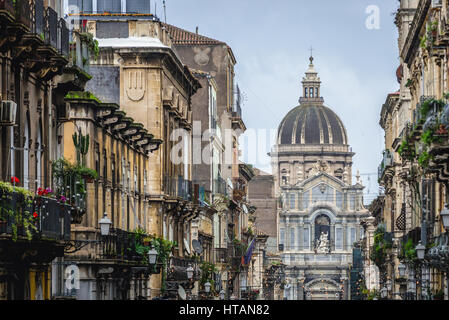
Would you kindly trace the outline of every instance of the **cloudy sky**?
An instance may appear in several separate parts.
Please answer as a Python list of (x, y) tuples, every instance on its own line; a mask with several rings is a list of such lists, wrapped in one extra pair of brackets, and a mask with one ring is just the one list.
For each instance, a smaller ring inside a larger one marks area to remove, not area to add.
[[(314, 49), (315, 66), (322, 80), (322, 94), (326, 105), (334, 110), (346, 125), (350, 144), (356, 153), (353, 168), (360, 171), (363, 183), (367, 186), (365, 200), (371, 200), (377, 192), (377, 169), (382, 157), (383, 143), (383, 132), (379, 125), (380, 111), (388, 93), (397, 91), (399, 87), (394, 73), (399, 64), (397, 44), (397, 31), (393, 21), (398, 2), (381, 0), (277, 0), (229, 0), (225, 1), (211, 0), (166, 0), (167, 12), (167, 22), (194, 32), (198, 25), (200, 34), (223, 41), (231, 46), (237, 59), (236, 72), (237, 81), (245, 96), (243, 115), (247, 127), (253, 129), (276, 129), (287, 112), (297, 105), (301, 90), (301, 80), (308, 65), (311, 45)], [(266, 150), (260, 148), (257, 162), (243, 150), (243, 159), (266, 171), (272, 172)], [(379, 26), (369, 29), (366, 25), (367, 18), (371, 22), (373, 11), (366, 12), (374, 5), (379, 9)], [(158, 16), (162, 17), (162, 0), (158, 0)]]

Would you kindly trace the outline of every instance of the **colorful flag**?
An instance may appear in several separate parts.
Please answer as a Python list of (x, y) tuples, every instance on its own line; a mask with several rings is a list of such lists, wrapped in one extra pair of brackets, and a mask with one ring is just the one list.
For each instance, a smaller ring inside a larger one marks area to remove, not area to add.
[(243, 263), (244, 265), (248, 265), (251, 259), (255, 245), (255, 238), (254, 238), (251, 243), (247, 250), (246, 254), (245, 254)]

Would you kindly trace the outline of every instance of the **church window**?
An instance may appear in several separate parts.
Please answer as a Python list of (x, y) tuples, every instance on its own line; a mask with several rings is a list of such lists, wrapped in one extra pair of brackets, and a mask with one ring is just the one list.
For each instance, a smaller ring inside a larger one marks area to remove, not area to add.
[(343, 205), (343, 196), (342, 192), (338, 191), (336, 191), (336, 204), (338, 208), (342, 209)]
[(296, 205), (295, 207), (295, 195), (294, 193), (290, 193), (290, 209), (295, 209)]
[(304, 250), (310, 250), (310, 242), (309, 227), (304, 227), (303, 234), (303, 238)]
[(314, 91), (313, 87), (311, 88), (310, 89), (310, 98), (313, 98), (314, 96)]
[(285, 228), (280, 228), (280, 238), (279, 243), (280, 245), (284, 245), (285, 241)]
[(343, 231), (341, 227), (337, 227), (336, 230), (336, 250), (343, 250)]
[(294, 228), (291, 228), (290, 231), (290, 249), (294, 250), (295, 248), (295, 232)]
[(297, 235), (296, 240), (297, 238), (296, 246), (298, 250), (301, 250), (300, 244), (301, 230), (302, 228), (301, 227), (297, 227)]
[(303, 193), (303, 199), (302, 208), (305, 210), (307, 210), (309, 206), (309, 203), (310, 191), (307, 191)]
[(354, 211), (355, 209), (355, 194), (350, 194), (349, 197), (349, 210)]
[(305, 98), (308, 98), (308, 88), (305, 88)]
[(350, 233), (350, 238), (351, 244), (350, 242), (351, 248), (352, 246), (356, 241), (356, 228), (352, 227), (351, 226)]

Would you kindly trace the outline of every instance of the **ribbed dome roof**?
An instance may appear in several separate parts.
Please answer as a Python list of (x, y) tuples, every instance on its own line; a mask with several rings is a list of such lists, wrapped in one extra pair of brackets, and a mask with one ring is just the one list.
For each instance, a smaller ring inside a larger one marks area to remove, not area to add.
[(347, 145), (348, 143), (346, 130), (340, 118), (330, 109), (322, 105), (306, 104), (297, 107), (290, 111), (280, 124), (278, 134), (278, 144), (322, 144)]

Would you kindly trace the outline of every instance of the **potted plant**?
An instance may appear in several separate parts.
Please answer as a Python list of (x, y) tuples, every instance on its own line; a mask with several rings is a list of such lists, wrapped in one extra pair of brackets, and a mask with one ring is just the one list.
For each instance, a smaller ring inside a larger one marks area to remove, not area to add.
[(81, 166), (79, 167), (78, 168), (78, 172), (81, 177), (88, 183), (93, 183), (94, 179), (98, 179), (98, 174), (95, 170), (85, 167)]

